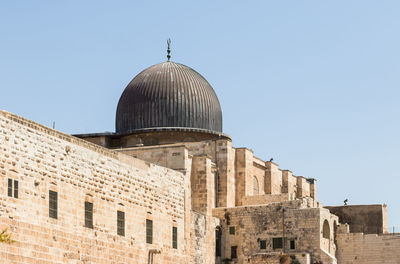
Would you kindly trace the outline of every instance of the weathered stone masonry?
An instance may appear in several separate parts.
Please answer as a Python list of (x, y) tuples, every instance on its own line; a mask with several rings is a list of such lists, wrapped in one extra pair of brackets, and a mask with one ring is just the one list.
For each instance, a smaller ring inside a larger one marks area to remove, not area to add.
[[(163, 254), (154, 254), (154, 260), (164, 263), (188, 263), (187, 245), (185, 239), (184, 210), (185, 182), (183, 174), (164, 167), (160, 167), (126, 155), (108, 150), (85, 141), (50, 129), (36, 123), (6, 112), (0, 111), (0, 172), (1, 180), (0, 199), (1, 227), (8, 227), (16, 242), (10, 245), (0, 244), (0, 258), (11, 263), (137, 263), (148, 263), (147, 253), (149, 249), (161, 250)], [(49, 218), (48, 199), (49, 190), (57, 191), (58, 195), (58, 219)], [(84, 201), (91, 201), (94, 206), (94, 229), (84, 227)], [(19, 198), (7, 197), (7, 178), (19, 180)], [(125, 212), (125, 236), (117, 236), (117, 210)], [(153, 244), (146, 244), (145, 222), (147, 218), (153, 220)], [(172, 249), (172, 226), (178, 227), (178, 249)]]

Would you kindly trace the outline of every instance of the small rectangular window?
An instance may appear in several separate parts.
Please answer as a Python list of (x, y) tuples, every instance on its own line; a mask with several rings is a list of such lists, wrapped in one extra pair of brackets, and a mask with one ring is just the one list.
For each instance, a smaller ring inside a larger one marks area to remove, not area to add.
[(236, 259), (237, 257), (237, 246), (232, 246), (231, 249), (231, 259)]
[(266, 240), (260, 240), (260, 249), (266, 249)]
[(121, 211), (117, 211), (117, 234), (121, 236), (125, 236), (125, 213)]
[(57, 219), (58, 196), (57, 192), (49, 190), (49, 217)]
[(172, 246), (175, 250), (176, 249), (178, 248), (177, 233), (177, 227), (172, 227)]
[(14, 198), (18, 198), (18, 181), (16, 180), (14, 180)]
[(295, 249), (295, 240), (290, 240), (290, 249), (293, 250)]
[(8, 191), (7, 193), (9, 197), (19, 198), (18, 197), (18, 180), (14, 180), (9, 178), (8, 181), (8, 186), (7, 191)]
[(235, 226), (230, 226), (229, 229), (229, 234), (231, 235), (235, 235)]
[(273, 238), (273, 249), (282, 249), (283, 247), (283, 238), (279, 237), (281, 238)]
[(13, 180), (12, 179), (8, 179), (8, 196), (11, 197), (13, 196), (12, 187)]
[(86, 201), (85, 204), (85, 227), (89, 228), (93, 228), (93, 203), (91, 203)]
[(148, 219), (146, 219), (146, 243), (151, 244), (152, 244), (153, 236), (153, 221)]

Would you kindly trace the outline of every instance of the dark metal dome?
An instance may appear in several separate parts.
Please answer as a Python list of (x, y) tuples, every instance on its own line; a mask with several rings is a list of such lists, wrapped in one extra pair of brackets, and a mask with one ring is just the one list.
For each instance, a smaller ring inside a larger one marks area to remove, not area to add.
[(151, 66), (140, 73), (128, 84), (120, 98), (117, 109), (116, 118), (116, 133), (127, 133), (145, 129), (162, 128), (187, 128), (184, 130), (197, 129), (202, 129), (212, 132), (222, 132), (222, 114), (219, 101), (213, 89), (206, 79), (194, 70), (184, 65), (169, 61)]

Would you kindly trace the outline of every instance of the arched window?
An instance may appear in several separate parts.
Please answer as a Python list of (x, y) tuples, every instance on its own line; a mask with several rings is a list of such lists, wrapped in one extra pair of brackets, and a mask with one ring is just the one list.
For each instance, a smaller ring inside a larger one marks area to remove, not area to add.
[(259, 193), (259, 184), (256, 176), (254, 176), (253, 179), (253, 195), (258, 195)]
[(325, 238), (329, 239), (330, 237), (330, 229), (329, 224), (327, 220), (325, 220), (323, 224), (323, 238)]

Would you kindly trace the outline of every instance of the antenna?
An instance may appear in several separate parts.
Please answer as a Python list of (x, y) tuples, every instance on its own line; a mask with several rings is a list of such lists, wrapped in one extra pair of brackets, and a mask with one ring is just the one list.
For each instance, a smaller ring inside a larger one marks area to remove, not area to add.
[(53, 129), (55, 129), (55, 121), (53, 121)]
[(168, 47), (167, 52), (167, 58), (169, 62), (171, 57), (170, 54), (171, 50), (170, 49), (171, 40), (172, 39), (168, 38), (167, 43)]

